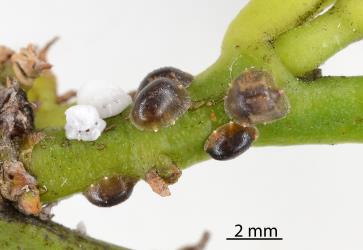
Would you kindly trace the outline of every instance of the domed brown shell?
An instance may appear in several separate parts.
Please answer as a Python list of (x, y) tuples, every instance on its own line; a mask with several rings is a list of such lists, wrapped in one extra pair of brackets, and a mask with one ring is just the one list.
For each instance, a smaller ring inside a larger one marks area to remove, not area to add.
[(289, 110), (289, 102), (284, 92), (276, 87), (271, 74), (263, 70), (249, 69), (233, 81), (232, 85), (229, 90), (225, 99), (225, 111), (233, 120), (243, 125), (266, 123), (280, 119), (286, 116)]
[(167, 127), (173, 125), (177, 119), (185, 113), (191, 105), (191, 101), (187, 90), (180, 84), (166, 78), (158, 78), (149, 84), (138, 93), (136, 97), (130, 113), (130, 118), (133, 124), (138, 128), (142, 130), (151, 130), (156, 131), (163, 127)]
[(158, 69), (157, 69), (148, 74), (142, 81), (139, 86), (137, 91), (141, 90), (150, 83), (155, 80), (162, 77), (167, 78), (181, 84), (185, 87), (188, 87), (194, 79), (193, 75), (190, 74), (176, 68), (172, 67), (163, 67)]
[(133, 190), (133, 188), (136, 182), (137, 181), (133, 180), (119, 176), (113, 176), (111, 177), (105, 177), (97, 183), (91, 185), (84, 193), (85, 197), (93, 204), (97, 206), (104, 207), (109, 207), (117, 205), (123, 202), (129, 198)]
[(232, 159), (240, 155), (248, 149), (258, 136), (258, 130), (254, 127), (245, 127), (233, 122), (230, 122), (224, 125), (223, 125), (213, 132), (209, 137), (206, 142), (204, 146), (204, 150), (214, 159), (219, 160), (227, 160)]

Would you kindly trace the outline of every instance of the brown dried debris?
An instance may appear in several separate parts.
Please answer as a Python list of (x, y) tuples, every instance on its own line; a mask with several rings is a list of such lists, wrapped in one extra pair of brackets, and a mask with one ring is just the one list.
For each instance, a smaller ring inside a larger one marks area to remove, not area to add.
[(36, 186), (36, 182), (35, 178), (29, 175), (26, 171), (23, 165), (20, 161), (14, 161), (6, 161), (2, 164), (1, 173), (1, 177), (0, 181), (1, 185), (0, 190), (3, 196), (4, 197), (9, 200), (14, 201), (16, 200), (18, 196), (27, 191), (31, 188)]
[(69, 101), (69, 100), (77, 95), (77, 92), (73, 90), (70, 90), (65, 93), (59, 96), (57, 96), (57, 101), (56, 99), (57, 104), (63, 104)]
[(2, 131), (4, 136), (11, 138), (18, 136), (22, 136), (29, 133), (33, 130), (34, 126), (34, 118), (33, 114), (32, 105), (27, 99), (25, 92), (20, 88), (16, 81), (12, 81), (8, 80), (8, 87), (0, 90), (0, 127)]
[(169, 185), (174, 184), (176, 183), (182, 174), (182, 171), (174, 164), (171, 165), (165, 168), (161, 168), (157, 170), (157, 174)]
[(38, 58), (44, 61), (47, 61), (47, 57), (49, 49), (59, 40), (59, 37), (57, 36), (53, 38), (44, 45), (39, 51), (39, 53)]
[(171, 195), (170, 191), (168, 187), (169, 184), (162, 178), (160, 177), (158, 173), (155, 169), (152, 169), (146, 174), (145, 179), (145, 180), (150, 186), (153, 191), (163, 197), (169, 196)]
[(206, 231), (206, 232), (203, 233), (202, 237), (199, 242), (195, 245), (194, 246), (190, 246), (184, 247), (178, 250), (203, 250), (205, 249), (208, 242), (210, 238), (210, 233)]
[(171, 194), (168, 186), (176, 183), (182, 174), (182, 171), (175, 164), (171, 164), (165, 167), (154, 168), (150, 170), (149, 171), (146, 175), (145, 177), (145, 181), (149, 184), (153, 191), (163, 197), (172, 195)]
[[(32, 133), (34, 126), (34, 120), (32, 106), (27, 100), (25, 92), (21, 89), (15, 81), (8, 81), (8, 87), (0, 89), (0, 154), (1, 158), (0, 167), (0, 195), (5, 199), (11, 202), (18, 210), (27, 215), (40, 215), (41, 207), (39, 192), (35, 178), (26, 171), (22, 162), (18, 160), (19, 154), (19, 143), (26, 138)], [(38, 136), (31, 136), (27, 139), (33, 142), (39, 140)]]
[(12, 66), (14, 72), (16, 77), (24, 87), (31, 87), (35, 79), (43, 73), (50, 69), (53, 66), (47, 62), (46, 56), (49, 49), (58, 39), (57, 37), (48, 42), (42, 49), (37, 49), (33, 44), (29, 44), (26, 48), (22, 48), (19, 52), (12, 54), (11, 58)]
[(14, 53), (14, 51), (9, 48), (5, 46), (0, 46), (0, 66), (1, 66), (6, 63), (6, 62), (10, 60), (10, 59)]
[(38, 215), (41, 210), (39, 192), (37, 188), (37, 183), (34, 177), (29, 174), (25, 169), (23, 165), (20, 161), (12, 160), (14, 161), (4, 161), (0, 169), (1, 178), (0, 179), (0, 192), (3, 197), (8, 200), (14, 202), (14, 204), (22, 213), (27, 214)]

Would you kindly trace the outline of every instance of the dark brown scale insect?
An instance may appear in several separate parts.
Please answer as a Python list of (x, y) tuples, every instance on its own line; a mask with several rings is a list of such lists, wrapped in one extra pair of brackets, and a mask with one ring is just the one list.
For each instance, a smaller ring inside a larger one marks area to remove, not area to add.
[(187, 90), (180, 84), (166, 78), (158, 78), (149, 84), (138, 93), (130, 113), (130, 118), (133, 124), (138, 128), (142, 130), (150, 130), (157, 131), (162, 127), (167, 127), (173, 125), (177, 119), (183, 115), (188, 110), (191, 105), (191, 101)]
[(289, 110), (289, 105), (288, 100), (283, 91), (275, 87), (274, 81), (271, 75), (265, 71), (254, 69), (249, 69), (236, 79), (233, 82), (229, 90), (225, 99), (225, 111), (235, 121), (243, 125), (266, 123), (285, 117)]
[(117, 205), (123, 202), (129, 198), (133, 190), (134, 184), (135, 186), (136, 181), (118, 176), (114, 176), (112, 177), (104, 177), (102, 180), (95, 184), (92, 184), (84, 193), (85, 197), (93, 204), (97, 206), (104, 207), (109, 207)]
[(142, 81), (139, 86), (137, 91), (140, 91), (146, 86), (153, 81), (161, 77), (170, 79), (171, 80), (175, 81), (181, 84), (185, 87), (187, 87), (190, 85), (194, 78), (191, 74), (187, 73), (176, 68), (170, 67), (164, 67), (153, 71), (146, 76)]
[(247, 150), (256, 139), (258, 135), (258, 130), (254, 127), (245, 127), (233, 122), (230, 122), (220, 127), (211, 134), (207, 140), (204, 146), (204, 150), (213, 158), (217, 160), (227, 160), (232, 159), (238, 156)]

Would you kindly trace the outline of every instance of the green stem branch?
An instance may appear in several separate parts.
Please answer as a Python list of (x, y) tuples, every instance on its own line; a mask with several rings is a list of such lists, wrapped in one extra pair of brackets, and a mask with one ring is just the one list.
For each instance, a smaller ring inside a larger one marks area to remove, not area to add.
[(56, 223), (42, 221), (33, 217), (25, 216), (10, 208), (3, 209), (2, 211), (0, 207), (0, 229), (2, 229), (0, 235), (0, 249), (51, 249), (55, 250), (72, 249), (112, 250), (126, 250), (126, 248), (119, 247), (111, 244), (95, 240), (89, 237), (83, 235), (78, 232), (68, 229)]
[[(105, 176), (118, 174), (142, 179), (151, 168), (162, 168), (171, 163), (183, 168), (208, 158), (203, 149), (204, 142), (212, 131), (229, 120), (224, 111), (222, 99), (211, 99), (212, 106), (205, 105), (195, 110), (190, 111), (171, 128), (163, 129), (157, 133), (138, 131), (128, 120), (126, 111), (123, 115), (107, 120), (108, 125), (115, 126), (113, 130), (107, 132), (95, 142), (66, 141), (63, 129), (46, 130), (47, 138), (34, 148), (28, 167), (37, 178), (40, 184), (45, 185), (49, 191), (42, 196), (44, 202), (54, 201), (85, 190), (89, 185)], [(332, 144), (344, 142), (363, 142), (363, 77), (350, 78), (338, 77), (326, 78), (307, 84), (302, 83), (292, 88), (285, 89), (286, 93), (289, 98), (292, 108), (287, 118), (274, 123), (259, 126), (260, 136), (255, 145), (260, 146), (321, 143)], [(218, 119), (211, 119), (213, 113)]]
[(342, 1), (338, 1), (336, 5), (326, 13), (320, 16), (315, 19), (287, 32), (279, 37), (274, 44), (277, 53), (280, 57), (282, 61), (291, 72), (296, 75), (301, 76), (310, 71), (318, 67), (333, 55), (353, 42), (363, 38), (363, 5), (361, 0), (346, 0)]

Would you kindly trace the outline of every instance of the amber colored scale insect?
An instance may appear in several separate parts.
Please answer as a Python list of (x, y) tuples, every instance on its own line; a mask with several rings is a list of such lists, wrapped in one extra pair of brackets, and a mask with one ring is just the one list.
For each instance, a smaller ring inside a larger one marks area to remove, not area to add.
[(182, 84), (167, 78), (159, 78), (146, 85), (136, 96), (130, 114), (130, 118), (133, 124), (138, 128), (142, 130), (152, 130), (156, 132), (162, 127), (167, 127), (173, 125), (177, 119), (183, 115), (189, 108), (191, 104), (191, 100), (187, 91)]
[(97, 183), (91, 185), (84, 193), (85, 197), (93, 204), (97, 206), (104, 207), (108, 207), (117, 205), (123, 202), (129, 198), (133, 190), (134, 185), (137, 181), (126, 178), (121, 177), (123, 176), (113, 176), (111, 177), (105, 177)]
[(251, 68), (246, 71), (233, 81), (225, 99), (225, 111), (233, 120), (243, 125), (267, 123), (280, 119), (286, 116), (289, 110), (289, 103), (287, 98), (283, 91), (275, 86), (275, 84), (271, 74), (265, 71)]
[(204, 146), (204, 150), (213, 158), (217, 160), (227, 160), (232, 159), (238, 156), (247, 150), (256, 139), (258, 135), (257, 129), (253, 127), (245, 127), (233, 122), (228, 123), (223, 125), (216, 130), (211, 133)]
[(160, 128), (172, 126), (176, 121), (180, 117), (188, 110), (191, 105), (191, 101), (186, 88), (190, 85), (194, 78), (191, 74), (172, 67), (164, 67), (153, 71), (146, 76), (140, 84), (137, 90), (133, 95), (133, 99), (134, 103), (131, 110), (130, 117), (131, 122), (138, 128), (141, 130), (149, 130), (158, 131)]
[(155, 70), (148, 74), (142, 81), (139, 86), (137, 91), (140, 91), (146, 86), (153, 81), (159, 78), (167, 78), (181, 84), (185, 87), (188, 87), (194, 79), (193, 75), (190, 74), (176, 68), (172, 67), (164, 67)]

